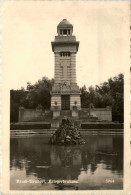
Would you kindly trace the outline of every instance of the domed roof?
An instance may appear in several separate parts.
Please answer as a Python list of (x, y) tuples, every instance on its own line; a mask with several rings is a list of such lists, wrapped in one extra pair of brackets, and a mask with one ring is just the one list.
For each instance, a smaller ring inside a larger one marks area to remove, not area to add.
[(73, 26), (67, 19), (63, 19), (58, 25), (57, 27), (59, 28), (64, 27), (73, 27)]

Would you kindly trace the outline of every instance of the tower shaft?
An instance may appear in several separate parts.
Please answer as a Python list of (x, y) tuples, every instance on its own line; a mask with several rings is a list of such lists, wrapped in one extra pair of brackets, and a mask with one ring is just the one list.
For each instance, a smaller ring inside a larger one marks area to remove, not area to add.
[(51, 94), (51, 109), (53, 110), (54, 105), (57, 101), (57, 106), (58, 106), (60, 110), (72, 110), (73, 106), (77, 104), (77, 106), (80, 110), (81, 106), (80, 97), (80, 91), (78, 85), (77, 87), (76, 78), (76, 54), (78, 50), (79, 44), (78, 40), (76, 42), (76, 37), (72, 35), (73, 31), (73, 27), (65, 18), (57, 27), (58, 36), (55, 36), (55, 40), (51, 43), (52, 45), (52, 51), (54, 52), (55, 64), (55, 81)]

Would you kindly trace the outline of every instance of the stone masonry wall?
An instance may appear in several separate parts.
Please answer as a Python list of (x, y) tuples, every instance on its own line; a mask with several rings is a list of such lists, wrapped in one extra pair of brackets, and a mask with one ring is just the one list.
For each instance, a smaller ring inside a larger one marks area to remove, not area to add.
[(51, 108), (52, 110), (55, 105), (54, 103), (56, 100), (57, 104), (57, 106), (58, 106), (60, 110), (61, 108), (61, 96), (59, 95), (52, 95), (51, 100)]
[(51, 119), (52, 117), (52, 112), (49, 110), (45, 110), (39, 109), (41, 110), (35, 109), (27, 109), (21, 108), (23, 109), (19, 109), (19, 122), (23, 122), (32, 121), (30, 122), (34, 121), (32, 122), (38, 121), (42, 121), (46, 120), (47, 121)]
[[(34, 121), (48, 121), (53, 118), (52, 112), (49, 110), (44, 110), (30, 109), (26, 109), (22, 108), (24, 109), (19, 109), (19, 122)], [(90, 114), (94, 117), (98, 117), (99, 120), (107, 121), (111, 122), (112, 120), (112, 110), (107, 108), (95, 108), (90, 110)], [(89, 115), (89, 109), (84, 109), (82, 108), (80, 112), (80, 118), (85, 120), (88, 119)], [(78, 108), (80, 105), (80, 101), (79, 97), (74, 95), (75, 96), (71, 96), (71, 107), (74, 106), (74, 101), (75, 101), (79, 102), (77, 104)], [(59, 105), (60, 105), (60, 101), (59, 103), (58, 99), (61, 101), (60, 97), (54, 97), (52, 103), (54, 107), (54, 101), (57, 100), (58, 104)]]
[(98, 120), (108, 121), (112, 121), (112, 109), (107, 107), (108, 108), (91, 108), (89, 112), (89, 108), (81, 108), (81, 115), (80, 113), (81, 116), (79, 117), (86, 119), (89, 117), (89, 113), (90, 111), (90, 115), (94, 117), (98, 117)]
[(74, 102), (77, 101), (76, 107), (77, 106), (80, 111), (81, 107), (81, 102), (80, 95), (70, 95), (70, 108), (72, 111), (72, 107), (75, 106)]

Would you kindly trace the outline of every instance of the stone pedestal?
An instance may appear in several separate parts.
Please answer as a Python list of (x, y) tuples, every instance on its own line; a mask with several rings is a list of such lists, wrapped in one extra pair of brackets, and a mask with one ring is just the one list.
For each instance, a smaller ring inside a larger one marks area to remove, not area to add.
[(60, 110), (54, 110), (53, 113), (53, 119), (55, 119), (59, 117), (60, 115)]
[(19, 122), (23, 121), (24, 115), (24, 107), (19, 107)]
[(75, 109), (73, 109), (72, 112), (72, 117), (78, 119), (79, 117), (79, 110)]
[(55, 129), (59, 128), (60, 123), (59, 120), (52, 120), (51, 125), (51, 129)]

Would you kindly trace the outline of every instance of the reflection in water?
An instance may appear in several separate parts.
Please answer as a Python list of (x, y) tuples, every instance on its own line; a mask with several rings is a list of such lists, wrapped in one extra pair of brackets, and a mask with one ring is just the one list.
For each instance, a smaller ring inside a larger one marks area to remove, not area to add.
[[(71, 190), (101, 189), (122, 189), (123, 184), (123, 137), (109, 136), (86, 136), (86, 145), (70, 146), (56, 146), (48, 145), (49, 137), (39, 136), (35, 136), (26, 138), (28, 137), (11, 138), (10, 147), (10, 159), (11, 181), (10, 188), (13, 190), (43, 190), (41, 189), (48, 190)], [(107, 183), (108, 179), (112, 179), (112, 183)], [(62, 180), (65, 181), (61, 183), (57, 180)], [(70, 180), (71, 182), (67, 183), (65, 182)], [(37, 180), (37, 184), (33, 182)], [(18, 179), (22, 181), (18, 182)], [(50, 182), (51, 179), (54, 182)]]

